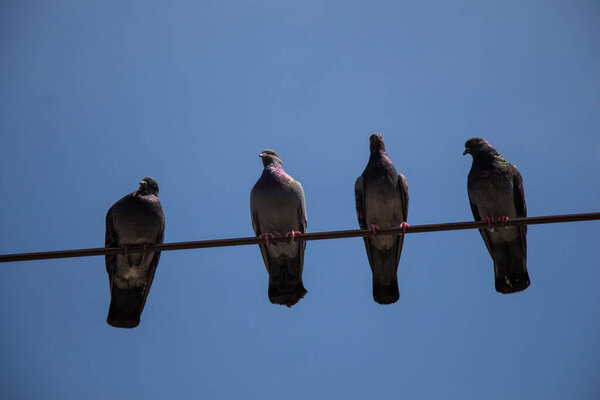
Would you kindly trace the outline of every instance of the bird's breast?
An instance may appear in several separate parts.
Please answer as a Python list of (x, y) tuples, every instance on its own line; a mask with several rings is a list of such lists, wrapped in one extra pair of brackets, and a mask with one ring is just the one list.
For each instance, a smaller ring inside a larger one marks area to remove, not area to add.
[(364, 198), (365, 216), (367, 224), (373, 224), (384, 227), (398, 226), (403, 220), (403, 208), (402, 201), (397, 184), (383, 181), (378, 184), (366, 184), (364, 190)]
[(302, 231), (297, 201), (291, 202), (284, 199), (275, 199), (267, 197), (262, 199), (257, 200), (255, 211), (258, 216), (261, 232), (267, 232), (277, 234), (284, 234), (289, 231), (296, 230)]
[(161, 205), (142, 199), (138, 199), (138, 201), (133, 202), (127, 207), (113, 214), (113, 225), (119, 239), (119, 244), (130, 244), (155, 243), (158, 237), (162, 236), (162, 232), (164, 228), (164, 221), (162, 212), (156, 213), (156, 207)]
[(471, 179), (469, 186), (469, 191), (472, 201), (476, 204), (481, 218), (484, 219), (488, 217), (496, 219), (501, 216), (506, 216), (512, 218), (517, 216), (514, 200), (513, 183), (510, 177), (494, 171), (486, 171), (485, 173), (481, 173)]

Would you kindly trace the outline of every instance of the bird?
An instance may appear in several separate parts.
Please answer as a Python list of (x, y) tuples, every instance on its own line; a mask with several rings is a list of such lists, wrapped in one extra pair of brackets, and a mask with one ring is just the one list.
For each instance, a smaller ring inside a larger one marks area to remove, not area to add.
[[(259, 245), (262, 257), (269, 276), (268, 296), (271, 303), (291, 307), (304, 297), (307, 292), (303, 284), (302, 278), (304, 255), (306, 241), (299, 239), (295, 240), (295, 236), (306, 232), (307, 220), (304, 191), (301, 184), (284, 171), (281, 159), (275, 151), (266, 148), (260, 154), (264, 168), (260, 177), (252, 189), (250, 197), (250, 206), (252, 225), (256, 235), (265, 239), (266, 243)], [(290, 240), (285, 242), (271, 243), (270, 239), (277, 235), (287, 235)]]
[(394, 235), (376, 235), (380, 227), (402, 227), (405, 233), (407, 225), (408, 203), (409, 199), (407, 182), (404, 176), (397, 172), (387, 153), (382, 135), (375, 133), (370, 136), (370, 155), (368, 163), (361, 176), (356, 179), (355, 186), (355, 199), (358, 222), (361, 229), (369, 229), (373, 235), (363, 237), (369, 264), (372, 271), (373, 299), (380, 304), (391, 304), (396, 302), (399, 298), (397, 271), (403, 245), (404, 234)]
[[(139, 325), (141, 316), (149, 291), (151, 287), (160, 256), (160, 251), (147, 251), (146, 246), (154, 244), (162, 243), (164, 238), (165, 218), (163, 210), (158, 198), (158, 185), (155, 179), (146, 176), (139, 184), (139, 189), (125, 196), (112, 205), (106, 214), (106, 224), (105, 247), (110, 248), (123, 247), (123, 254), (111, 254), (105, 256), (106, 268), (108, 274), (111, 298), (107, 319), (107, 323), (113, 327), (126, 328), (133, 328)], [(143, 252), (128, 252), (128, 247), (132, 245), (141, 245), (145, 248)]]
[[(503, 158), (500, 154), (489, 142), (482, 138), (475, 137), (466, 141), (463, 155), (471, 154), (473, 161), (468, 177), (467, 187), (470, 205), (475, 220), (488, 222), (499, 221), (504, 225), (510, 218), (521, 217), (527, 217), (526, 204), (524, 194), (522, 177), (516, 167)], [(507, 294), (525, 290), (531, 284), (527, 269), (527, 244), (526, 239), (527, 229), (525, 225), (498, 228), (488, 227), (479, 230), (488, 251), (493, 260), (495, 279), (495, 288), (497, 292)]]

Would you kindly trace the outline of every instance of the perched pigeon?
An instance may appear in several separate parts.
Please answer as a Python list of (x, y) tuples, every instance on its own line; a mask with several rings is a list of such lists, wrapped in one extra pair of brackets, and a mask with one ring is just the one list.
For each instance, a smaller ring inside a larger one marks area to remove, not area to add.
[[(303, 285), (302, 278), (304, 252), (306, 244), (304, 240), (293, 240), (296, 234), (305, 233), (307, 221), (306, 217), (304, 192), (302, 186), (284, 171), (281, 160), (274, 150), (265, 150), (260, 153), (264, 167), (263, 173), (251, 191), (250, 204), (252, 223), (256, 235), (265, 238), (268, 244), (260, 246), (262, 256), (269, 275), (269, 282), (268, 295), (271, 303), (283, 305), (290, 307), (298, 302), (307, 292)], [(269, 243), (269, 238), (275, 235), (283, 235), (290, 236), (290, 242)]]
[(162, 243), (164, 237), (165, 217), (160, 203), (158, 199), (158, 184), (153, 178), (147, 177), (140, 182), (139, 190), (129, 194), (118, 201), (109, 209), (106, 218), (106, 228), (105, 247), (125, 247), (124, 254), (106, 255), (106, 267), (109, 277), (111, 300), (107, 320), (111, 326), (124, 328), (135, 328), (139, 323), (141, 314), (152, 283), (159, 260), (160, 252), (127, 252), (127, 245), (148, 245)]
[[(501, 156), (487, 141), (481, 138), (471, 138), (465, 144), (465, 150), (463, 155), (471, 154), (473, 158), (472, 166), (468, 176), (468, 192), (470, 204), (475, 220), (491, 222), (496, 220), (506, 222), (510, 218), (527, 216), (523, 187), (522, 178), (518, 170)], [(527, 288), (530, 283), (526, 265), (527, 252), (526, 239), (527, 225), (520, 225), (497, 229), (491, 228), (480, 229), (480, 233), (494, 262), (495, 282), (496, 291), (506, 294), (521, 291)]]
[(368, 229), (373, 232), (373, 236), (363, 237), (370, 266), (373, 274), (373, 297), (376, 302), (382, 304), (390, 304), (396, 302), (399, 298), (397, 271), (403, 245), (404, 235), (376, 235), (377, 230), (381, 227), (395, 227), (400, 226), (405, 229), (409, 225), (406, 223), (408, 208), (408, 189), (405, 177), (397, 173), (386, 152), (383, 137), (379, 134), (373, 134), (370, 138), (370, 157), (368, 163), (361, 176), (357, 178), (355, 185), (355, 195), (357, 216), (361, 229)]

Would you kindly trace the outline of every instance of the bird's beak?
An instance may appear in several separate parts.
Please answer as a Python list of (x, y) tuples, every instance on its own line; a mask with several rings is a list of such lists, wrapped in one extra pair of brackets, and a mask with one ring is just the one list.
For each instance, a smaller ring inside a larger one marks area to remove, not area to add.
[(261, 158), (268, 156), (265, 154), (267, 153), (260, 153), (259, 156)]
[(465, 149), (463, 153), (463, 156), (467, 154), (471, 154), (470, 153), (469, 149)]

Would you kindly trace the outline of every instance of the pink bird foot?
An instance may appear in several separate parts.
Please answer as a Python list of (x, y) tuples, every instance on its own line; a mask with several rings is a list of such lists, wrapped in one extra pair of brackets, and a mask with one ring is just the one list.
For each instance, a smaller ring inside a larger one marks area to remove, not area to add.
[(509, 228), (504, 224), (509, 221), (509, 217), (505, 216), (502, 216), (498, 218), (498, 221), (501, 222), (502, 227), (505, 229)]
[(275, 236), (271, 233), (264, 233), (260, 235), (259, 238), (264, 238), (267, 244), (270, 244), (270, 238), (273, 239), (274, 237)]
[(368, 230), (373, 234), (377, 234), (377, 233), (380, 229), (377, 225), (373, 224), (371, 224), (370, 226), (369, 224)]
[(410, 227), (410, 225), (408, 223), (404, 222), (402, 222), (399, 227), (402, 229), (403, 233), (404, 234), (405, 234), (408, 227)]
[(492, 218), (488, 217), (487, 217), (482, 221), (484, 221), (488, 224), (489, 228), (490, 231), (493, 232), (495, 231), (495, 227), (492, 227), (491, 225), (494, 220)]
[(122, 251), (123, 255), (127, 256), (128, 252), (128, 250), (129, 246), (125, 244), (124, 246), (123, 244)]
[(285, 237), (291, 237), (291, 242), (293, 242), (296, 235), (300, 235), (302, 233), (299, 231), (290, 231), (285, 234)]

